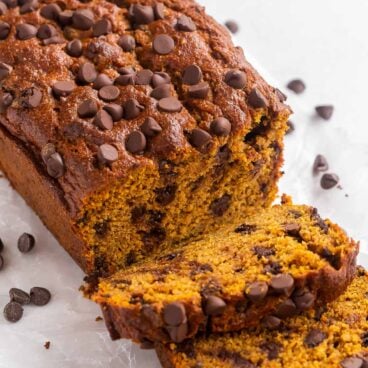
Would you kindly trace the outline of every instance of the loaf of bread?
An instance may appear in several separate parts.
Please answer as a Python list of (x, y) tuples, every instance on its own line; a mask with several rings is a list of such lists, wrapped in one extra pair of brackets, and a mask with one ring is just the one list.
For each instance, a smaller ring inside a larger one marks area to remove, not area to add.
[(92, 299), (101, 304), (107, 325), (113, 338), (122, 337), (145, 343), (149, 341), (180, 342), (201, 332), (214, 332), (235, 331), (260, 324), (276, 327), (285, 319), (301, 311), (333, 300), (343, 293), (353, 278), (358, 245), (347, 237), (343, 230), (328, 220), (322, 220), (315, 208), (286, 203), (267, 209), (260, 213), (249, 217), (239, 226), (209, 234), (198, 240), (177, 247), (168, 252), (147, 259), (100, 282), (97, 291), (92, 294)]
[(285, 95), (267, 84), (246, 61), (240, 48), (234, 47), (227, 31), (204, 13), (204, 9), (191, 0), (93, 1), (6, 1), (0, 3), (0, 167), (14, 186), (65, 248), (88, 274), (107, 275), (183, 240), (213, 231), (225, 223), (237, 223), (244, 216), (271, 204), (275, 197), (282, 159), (283, 138), (290, 109), (284, 105)]
[(315, 311), (311, 311), (285, 321), (277, 328), (271, 330), (260, 326), (254, 329), (235, 334), (204, 336), (195, 340), (179, 344), (161, 345), (156, 348), (164, 368), (310, 368), (364, 368), (368, 366), (368, 276), (365, 270), (360, 268), (356, 278), (345, 293), (341, 297), (324, 308), (320, 308)]

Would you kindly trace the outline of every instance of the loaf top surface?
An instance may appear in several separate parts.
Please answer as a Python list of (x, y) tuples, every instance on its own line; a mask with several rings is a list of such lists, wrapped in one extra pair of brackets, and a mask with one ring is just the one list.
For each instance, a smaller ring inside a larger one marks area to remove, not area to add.
[(190, 0), (156, 2), (150, 0), (138, 1), (130, 0), (113, 3), (101, 0), (89, 1), (68, 0), (64, 1), (6, 0), (0, 5), (0, 123), (32, 157), (37, 166), (58, 188), (72, 208), (78, 209), (88, 195), (124, 176), (132, 168), (156, 165), (163, 159), (177, 159), (189, 155), (202, 155), (251, 130), (256, 124), (251, 116), (261, 111), (267, 116), (288, 112), (283, 95), (266, 84), (245, 59), (240, 48), (234, 47), (227, 31), (204, 12), (203, 8)]

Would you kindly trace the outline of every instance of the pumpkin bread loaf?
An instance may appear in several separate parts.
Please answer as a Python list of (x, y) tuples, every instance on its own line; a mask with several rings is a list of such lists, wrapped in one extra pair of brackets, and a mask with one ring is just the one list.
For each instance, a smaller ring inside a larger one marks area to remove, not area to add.
[(107, 275), (180, 241), (213, 231), (225, 223), (239, 223), (242, 217), (271, 204), (275, 197), (282, 159), (283, 138), (290, 109), (283, 104), (285, 97), (281, 92), (269, 86), (246, 61), (241, 49), (234, 46), (227, 31), (204, 12), (203, 8), (191, 0), (89, 1), (66, 0), (60, 1), (15, 1), (0, 1), (0, 167), (14, 186), (73, 257), (88, 274)]
[(364, 269), (359, 268), (357, 277), (344, 294), (325, 308), (307, 312), (282, 322), (277, 328), (271, 329), (260, 326), (250, 330), (224, 335), (213, 335), (200, 338), (180, 344), (161, 345), (157, 347), (158, 354), (164, 368), (311, 368), (368, 368), (368, 275)]
[(275, 328), (282, 323), (283, 319), (304, 310), (333, 300), (343, 293), (353, 278), (358, 245), (348, 238), (343, 230), (329, 220), (323, 221), (314, 207), (285, 203), (270, 208), (247, 218), (245, 223), (209, 234), (198, 240), (179, 246), (161, 254), (147, 259), (106, 279), (101, 279), (96, 291), (91, 294), (92, 299), (101, 304), (112, 338), (122, 337), (145, 343), (149, 341), (180, 342), (201, 332), (216, 332), (233, 331), (261, 324)]

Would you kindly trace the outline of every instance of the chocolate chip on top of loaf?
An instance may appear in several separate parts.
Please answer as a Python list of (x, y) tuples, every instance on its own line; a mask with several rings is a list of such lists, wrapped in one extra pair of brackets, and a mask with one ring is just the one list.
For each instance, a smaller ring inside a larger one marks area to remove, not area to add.
[(152, 0), (111, 2), (102, 0), (88, 1), (66, 0), (61, 2), (47, 1), (2, 1), (0, 12), (0, 166), (12, 183), (31, 205), (62, 244), (88, 273), (108, 274), (176, 242), (214, 230), (224, 223), (238, 222), (241, 208), (251, 212), (271, 204), (276, 194), (276, 184), (280, 174), (282, 142), (290, 109), (283, 104), (280, 92), (269, 86), (246, 61), (240, 48), (234, 47), (228, 32), (205, 13), (203, 8), (191, 0), (158, 2)]
[(286, 203), (263, 211), (246, 219), (246, 223), (204, 236), (200, 239), (177, 247), (159, 255), (147, 259), (106, 279), (101, 279), (96, 292), (92, 291), (91, 299), (101, 304), (112, 338), (123, 337), (139, 341), (181, 342), (201, 332), (214, 332), (235, 331), (248, 327), (263, 325), (270, 330), (277, 330), (287, 318), (318, 305), (323, 305), (339, 296), (350, 283), (354, 275), (358, 244), (350, 240), (342, 229), (328, 220), (322, 220), (314, 208)]
[(363, 269), (359, 267), (357, 276), (344, 294), (325, 308), (318, 308), (282, 322), (277, 328), (272, 330), (261, 326), (239, 333), (205, 336), (181, 344), (157, 345), (157, 352), (164, 368), (185, 368), (189, 367), (214, 368), (282, 368), (286, 367), (345, 368), (363, 368), (368, 366), (368, 273)]

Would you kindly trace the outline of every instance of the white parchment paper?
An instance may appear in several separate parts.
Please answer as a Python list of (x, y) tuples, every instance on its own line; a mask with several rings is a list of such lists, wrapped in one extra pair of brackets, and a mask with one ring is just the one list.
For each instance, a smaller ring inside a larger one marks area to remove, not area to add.
[[(235, 19), (241, 24), (241, 30), (234, 40), (244, 47), (248, 58), (270, 82), (282, 88), (290, 78), (301, 77), (307, 82), (308, 90), (300, 97), (290, 95), (289, 102), (293, 106), (296, 131), (286, 138), (286, 152), (285, 175), (281, 184), (281, 191), (293, 195), (295, 202), (312, 204), (318, 207), (323, 216), (327, 216), (338, 222), (353, 236), (361, 241), (362, 254), (359, 261), (368, 266), (367, 246), (368, 164), (368, 121), (364, 114), (367, 101), (366, 87), (368, 83), (368, 45), (366, 41), (368, 26), (365, 18), (368, 13), (368, 3), (364, 0), (356, 0), (353, 7), (345, 1), (335, 0), (311, 0), (307, 1), (281, 0), (229, 0), (225, 2), (212, 0), (201, 0), (219, 21)], [(101, 314), (97, 306), (83, 298), (78, 291), (83, 274), (4, 178), (0, 178), (0, 235), (6, 246), (3, 255), (7, 266), (0, 272), (0, 310), (7, 303), (9, 287), (17, 287), (27, 290), (33, 286), (44, 286), (51, 290), (53, 296), (49, 305), (42, 308), (29, 306), (25, 308), (23, 320), (15, 324), (10, 324), (0, 315), (0, 368), (85, 368), (156, 368), (160, 366), (153, 352), (141, 351), (128, 341), (111, 342), (102, 321), (96, 323), (95, 318)], [(331, 170), (340, 176), (342, 189), (324, 191), (319, 187), (318, 179), (312, 176), (311, 167), (317, 153), (324, 153), (330, 163)], [(35, 248), (30, 254), (20, 254), (16, 247), (17, 238), (25, 231), (35, 235), (37, 243)], [(329, 123), (315, 118), (313, 111), (315, 104), (331, 103), (336, 106), (335, 115)], [(46, 341), (52, 342), (49, 351), (43, 347)]]

